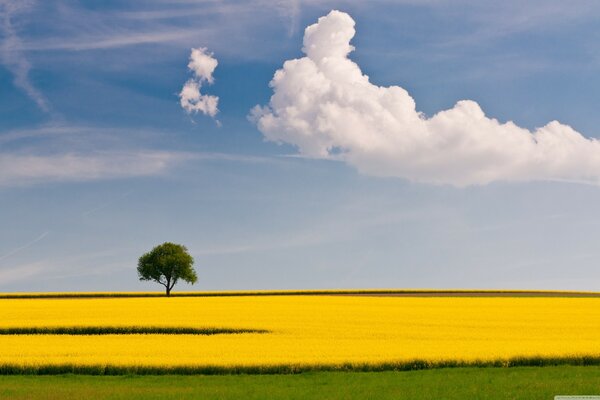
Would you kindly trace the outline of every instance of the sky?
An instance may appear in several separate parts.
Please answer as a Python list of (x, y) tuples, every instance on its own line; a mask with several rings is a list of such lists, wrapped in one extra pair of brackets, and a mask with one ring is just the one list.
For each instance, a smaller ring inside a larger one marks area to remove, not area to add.
[(600, 290), (600, 112), (600, 39), (598, 2), (429, 0), (369, 1), (165, 1), (124, 2), (0, 0), (0, 291), (99, 291), (162, 290), (160, 285), (138, 281), (136, 267), (139, 256), (164, 241), (184, 244), (193, 256), (199, 279), (195, 286), (179, 284), (174, 290), (373, 288), (443, 288)]

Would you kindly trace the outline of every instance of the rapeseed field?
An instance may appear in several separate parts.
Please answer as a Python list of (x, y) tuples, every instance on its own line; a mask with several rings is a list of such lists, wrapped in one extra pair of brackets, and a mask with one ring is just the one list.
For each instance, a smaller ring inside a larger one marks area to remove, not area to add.
[(97, 366), (165, 368), (190, 367), (208, 367), (223, 371), (239, 368), (331, 368), (350, 369), (354, 366), (408, 365), (416, 360), (423, 365), (498, 363), (520, 358), (541, 359), (600, 358), (600, 298), (542, 297), (401, 297), (334, 295), (261, 296), (235, 297), (146, 297), (0, 299), (0, 348), (0, 366), (13, 369), (46, 366)]

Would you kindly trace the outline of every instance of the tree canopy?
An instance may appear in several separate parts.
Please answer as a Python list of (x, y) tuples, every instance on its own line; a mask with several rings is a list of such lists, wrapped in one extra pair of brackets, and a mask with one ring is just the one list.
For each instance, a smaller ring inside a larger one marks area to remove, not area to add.
[(193, 284), (197, 281), (197, 276), (193, 267), (194, 261), (193, 257), (189, 255), (185, 246), (168, 242), (166, 242), (155, 247), (149, 252), (144, 254), (139, 258), (137, 270), (140, 281), (154, 281), (164, 286), (166, 290), (166, 295), (170, 296), (171, 291), (175, 284), (180, 280)]

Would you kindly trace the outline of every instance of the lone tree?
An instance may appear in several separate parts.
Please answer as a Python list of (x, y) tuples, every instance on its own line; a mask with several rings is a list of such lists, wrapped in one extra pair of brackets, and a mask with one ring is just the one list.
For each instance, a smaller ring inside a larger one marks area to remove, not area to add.
[(195, 271), (192, 266), (194, 262), (193, 257), (188, 254), (185, 246), (168, 242), (166, 242), (155, 247), (149, 252), (143, 255), (139, 258), (137, 270), (140, 281), (155, 281), (165, 286), (167, 296), (169, 296), (172, 289), (177, 282), (181, 280), (194, 284), (197, 280), (197, 276)]

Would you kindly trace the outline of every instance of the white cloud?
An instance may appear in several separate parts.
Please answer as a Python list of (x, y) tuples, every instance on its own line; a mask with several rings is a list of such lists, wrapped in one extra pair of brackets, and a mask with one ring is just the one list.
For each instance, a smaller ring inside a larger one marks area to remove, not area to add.
[(307, 57), (285, 61), (282, 69), (276, 72), (270, 84), (274, 92), (268, 106), (253, 108), (252, 117), (267, 140), (295, 145), (301, 154), (309, 157), (342, 160), (366, 174), (399, 177), (414, 181), (461, 186), (499, 181), (560, 180), (600, 183), (600, 141), (587, 139), (570, 127), (554, 121), (532, 132), (511, 122), (502, 123), (486, 116), (478, 104), (469, 100), (460, 100), (453, 108), (442, 111), (429, 118), (416, 110), (415, 102), (406, 90), (398, 86), (382, 87), (373, 85), (357, 64), (347, 58), (353, 47), (349, 44), (355, 33), (353, 18), (341, 11), (332, 11), (305, 30), (303, 50)]
[(185, 83), (179, 95), (181, 107), (188, 113), (201, 112), (206, 115), (213, 117), (218, 113), (218, 97), (210, 95), (203, 95), (200, 91), (202, 83), (205, 82), (212, 84), (214, 80), (212, 75), (219, 62), (205, 48), (192, 48), (188, 68), (193, 72), (194, 76)]
[(211, 53), (208, 53), (206, 48), (191, 48), (190, 62), (188, 64), (188, 68), (193, 71), (197, 78), (201, 81), (205, 80), (209, 83), (213, 83), (213, 73), (218, 64), (218, 62)]
[(197, 80), (190, 79), (184, 85), (179, 95), (181, 107), (189, 113), (197, 112), (201, 112), (206, 115), (213, 117), (218, 113), (218, 97), (210, 95), (202, 95), (200, 92), (200, 84)]

